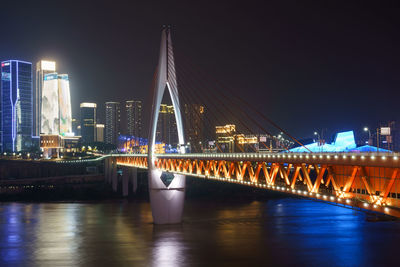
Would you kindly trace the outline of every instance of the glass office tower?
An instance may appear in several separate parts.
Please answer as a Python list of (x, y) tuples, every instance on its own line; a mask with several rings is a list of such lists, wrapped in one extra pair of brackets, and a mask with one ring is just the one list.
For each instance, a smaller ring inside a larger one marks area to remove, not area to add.
[(95, 129), (96, 123), (96, 111), (97, 105), (94, 103), (81, 103), (80, 105), (81, 117), (80, 121), (81, 123), (81, 131), (82, 141), (84, 144), (93, 143), (96, 139), (96, 132), (95, 134), (96, 128)]
[(18, 60), (10, 60), (1, 62), (1, 135), (2, 151), (11, 152), (29, 151), (31, 149), (32, 141), (32, 121), (33, 117), (32, 110), (32, 63)]
[(126, 101), (126, 105), (127, 127), (127, 134), (136, 138), (139, 138), (143, 136), (141, 136), (142, 126), (142, 102), (137, 100), (128, 100), (130, 101)]
[(106, 113), (105, 134), (105, 143), (111, 144), (118, 145), (118, 138), (120, 134), (120, 103), (118, 102), (107, 102), (105, 103), (106, 107)]

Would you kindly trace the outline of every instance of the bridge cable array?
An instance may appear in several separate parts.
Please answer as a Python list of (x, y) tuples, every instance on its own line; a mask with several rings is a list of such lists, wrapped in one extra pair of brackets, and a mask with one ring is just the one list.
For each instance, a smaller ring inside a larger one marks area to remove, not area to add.
[[(298, 144), (305, 147), (303, 144), (285, 130), (255, 108), (255, 107), (239, 96), (232, 90), (215, 79), (211, 83), (208, 75), (198, 67), (194, 66), (185, 56), (180, 53), (174, 53), (177, 57), (178, 62), (175, 66), (181, 96), (184, 102), (201, 104), (206, 107), (208, 113), (214, 118), (206, 121), (212, 125), (212, 120), (220, 125), (224, 125), (223, 120), (227, 123), (235, 122), (249, 133), (255, 136), (260, 133), (264, 133), (271, 137), (271, 132), (264, 127), (256, 118), (260, 117), (274, 128), (285, 134), (291, 139)], [(259, 116), (256, 117), (251, 115), (245, 107), (249, 108)], [(211, 105), (213, 112), (210, 112)], [(200, 73), (203, 77), (198, 77)], [(253, 129), (259, 129), (257, 132)], [(270, 149), (263, 143), (266, 148)], [(287, 146), (283, 147), (288, 150)], [(219, 116), (215, 115), (217, 112)]]

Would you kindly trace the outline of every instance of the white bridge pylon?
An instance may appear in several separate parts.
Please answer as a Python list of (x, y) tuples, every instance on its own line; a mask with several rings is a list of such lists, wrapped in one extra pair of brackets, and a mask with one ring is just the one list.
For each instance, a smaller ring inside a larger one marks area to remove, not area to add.
[(181, 153), (184, 153), (184, 134), (177, 82), (176, 77), (173, 50), (169, 27), (165, 27), (162, 31), (159, 60), (156, 75), (156, 80), (153, 95), (153, 100), (148, 141), (148, 163), (149, 185), (150, 200), (151, 204), (153, 219), (155, 224), (169, 224), (180, 223), (182, 219), (185, 191), (185, 175), (175, 174), (171, 183), (167, 187), (161, 179), (162, 171), (155, 168), (154, 161), (155, 163), (155, 142), (157, 123), (159, 115), (160, 106), (166, 87), (168, 89), (172, 102), (174, 108), (178, 135), (178, 140), (180, 145)]

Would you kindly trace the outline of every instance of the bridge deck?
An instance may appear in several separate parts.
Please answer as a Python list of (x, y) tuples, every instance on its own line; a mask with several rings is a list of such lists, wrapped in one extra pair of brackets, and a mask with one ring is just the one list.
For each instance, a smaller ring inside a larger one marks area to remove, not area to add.
[[(215, 153), (213, 154), (157, 154), (154, 158), (155, 166), (165, 171), (209, 179), (280, 191), (301, 196), (367, 209), (395, 216), (400, 218), (400, 154), (396, 153)], [(116, 160), (117, 165), (128, 167), (147, 168), (147, 154), (111, 154), (94, 160), (101, 160), (110, 157)], [(77, 163), (91, 160), (84, 160)]]

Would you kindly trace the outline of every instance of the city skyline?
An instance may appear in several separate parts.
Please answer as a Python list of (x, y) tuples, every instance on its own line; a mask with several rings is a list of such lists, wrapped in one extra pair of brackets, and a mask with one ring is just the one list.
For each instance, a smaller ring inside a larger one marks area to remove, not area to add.
[[(156, 6), (154, 16), (147, 17), (149, 4), (126, 4), (126, 10), (134, 10), (131, 16), (122, 16), (126, 11), (109, 7), (100, 1), (96, 10), (100, 16), (87, 21), (84, 10), (90, 7), (83, 2), (80, 11), (65, 7), (65, 14), (73, 14), (75, 18), (71, 25), (61, 24), (66, 15), (52, 12), (57, 6), (41, 6), (36, 14), (40, 19), (36, 22), (44, 27), (37, 27), (25, 37), (33, 41), (30, 46), (19, 44), (19, 36), (2, 40), (0, 47), (0, 59), (15, 58), (35, 62), (42, 57), (59, 62), (57, 68), (69, 71), (72, 89), (73, 116), (77, 118), (80, 102), (104, 103), (108, 101), (119, 101), (134, 98), (143, 99), (143, 107), (149, 108), (149, 89), (157, 59), (158, 41), (160, 28), (166, 21), (173, 25), (174, 43), (178, 50), (192, 56), (194, 63), (203, 67), (228, 86), (239, 92), (248, 91), (257, 96), (253, 101), (263, 112), (298, 137), (305, 137), (311, 134), (310, 128), (329, 128), (329, 132), (359, 128), (383, 121), (397, 119), (389, 112), (395, 108), (400, 84), (394, 70), (400, 56), (396, 48), (399, 41), (395, 32), (399, 22), (394, 11), (388, 8), (348, 5), (345, 9), (299, 8), (288, 9), (277, 4), (265, 4), (255, 1), (254, 5), (245, 7), (240, 22), (234, 19), (243, 12), (240, 5), (228, 4), (229, 8), (225, 13), (225, 4), (217, 2), (209, 12), (209, 22), (205, 22), (195, 15), (189, 19), (185, 14), (195, 14), (196, 10), (206, 11), (206, 4), (182, 5), (178, 11), (173, 11), (172, 7)], [(11, 29), (21, 30), (21, 21), (8, 26), (7, 18), (17, 11), (15, 4), (7, 3), (9, 12), (5, 14), (6, 33)], [(62, 18), (49, 25), (39, 14), (59, 14)], [(115, 42), (105, 40), (106, 36), (96, 29), (104, 29), (113, 32)], [(375, 101), (377, 92), (388, 91), (393, 97), (380, 97), (383, 101)], [(289, 105), (299, 112), (281, 112), (280, 103)], [(313, 116), (313, 120), (300, 123), (296, 116)], [(106, 24), (99, 19), (101, 14), (105, 14), (109, 11), (110, 18)], [(32, 14), (32, 7), (28, 5), (20, 14)], [(327, 102), (335, 106), (340, 105), (340, 109), (325, 108)], [(270, 97), (274, 98), (267, 108), (264, 103)], [(117, 67), (118, 71), (108, 72), (110, 66)], [(103, 114), (103, 105), (99, 105), (99, 114)], [(148, 121), (148, 112), (144, 112), (144, 121)], [(53, 32), (51, 41), (48, 36), (49, 31)], [(315, 110), (319, 111), (318, 116), (312, 115)], [(76, 22), (83, 27), (73, 27)], [(276, 10), (274, 14), (269, 13), (270, 9)], [(163, 8), (172, 11), (164, 13)], [(378, 36), (371, 41), (370, 36)], [(93, 27), (98, 24), (105, 27)], [(95, 45), (104, 41), (104, 45)], [(362, 11), (355, 13), (356, 8)], [(390, 45), (383, 43), (388, 40)]]

